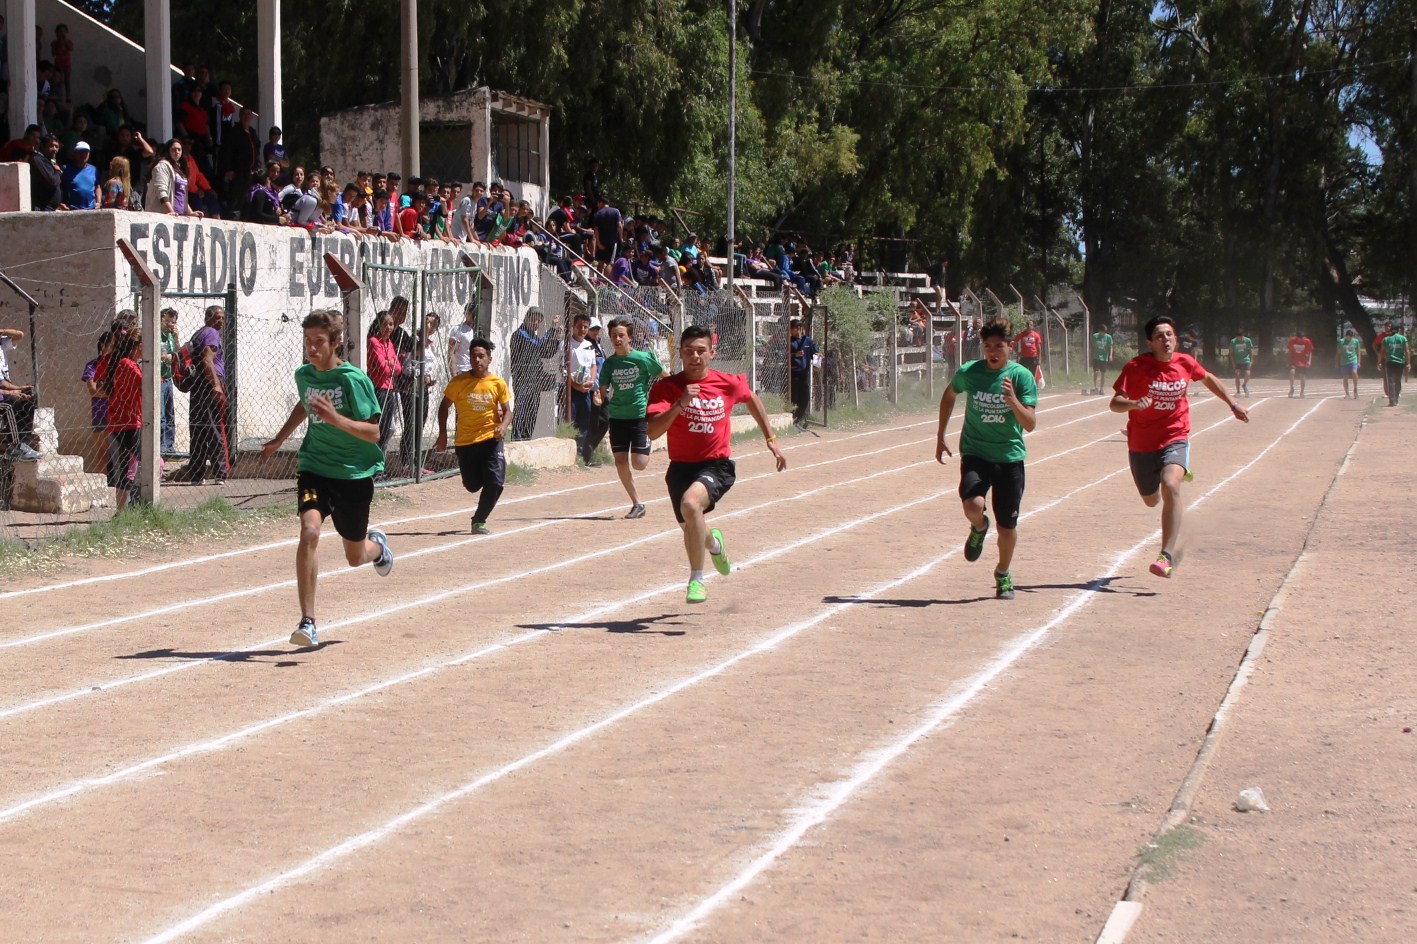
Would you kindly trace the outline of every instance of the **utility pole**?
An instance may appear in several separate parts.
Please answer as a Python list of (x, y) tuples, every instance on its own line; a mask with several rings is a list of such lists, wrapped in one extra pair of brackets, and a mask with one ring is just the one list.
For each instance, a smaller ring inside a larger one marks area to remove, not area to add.
[(420, 165), (420, 140), (417, 0), (401, 0), (401, 105), (400, 128), (402, 173), (405, 186), (410, 178), (418, 174)]

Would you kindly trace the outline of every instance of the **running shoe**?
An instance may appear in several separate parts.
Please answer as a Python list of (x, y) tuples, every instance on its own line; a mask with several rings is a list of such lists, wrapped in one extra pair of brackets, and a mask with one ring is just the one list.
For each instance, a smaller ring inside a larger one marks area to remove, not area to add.
[(11, 449), (8, 454), (8, 458), (13, 461), (36, 461), (41, 458), (41, 454), (27, 444), (18, 441)]
[(1010, 572), (1001, 574), (996, 571), (994, 575), (996, 583), (996, 598), (1002, 600), (1013, 600), (1015, 597), (1015, 591)]
[(293, 645), (301, 647), (313, 647), (319, 645), (316, 625), (313, 619), (307, 616), (302, 618), (297, 628), (292, 634), (289, 641)]
[(645, 506), (640, 503), (635, 503), (629, 511), (624, 517), (627, 519), (636, 519), (643, 518), (646, 513)]
[(711, 552), (712, 561), (718, 573), (725, 576), (729, 574), (731, 567), (731, 562), (726, 550), (726, 544), (722, 532), (717, 528), (710, 530), (711, 537), (719, 546), (719, 552)]
[(485, 522), (473, 520), (471, 524), (471, 533), (474, 535), (480, 535), (485, 536), (491, 533), (489, 528)]
[(375, 529), (370, 529), (367, 533), (368, 538), (382, 547), (382, 555), (373, 562), (374, 569), (381, 576), (386, 576), (391, 572), (394, 562), (393, 554), (388, 546), (386, 535), (382, 531)]
[(977, 530), (971, 526), (964, 548), (964, 556), (967, 561), (972, 562), (977, 561), (982, 553), (985, 538), (989, 530), (990, 524), (989, 519), (985, 515), (983, 529)]
[(701, 603), (705, 602), (707, 598), (706, 590), (702, 582), (698, 580), (691, 579), (688, 583), (686, 594), (686, 602), (690, 604)]
[(1169, 553), (1162, 551), (1155, 562), (1150, 567), (1150, 572), (1155, 575), (1164, 578), (1170, 578), (1173, 571), (1173, 560)]

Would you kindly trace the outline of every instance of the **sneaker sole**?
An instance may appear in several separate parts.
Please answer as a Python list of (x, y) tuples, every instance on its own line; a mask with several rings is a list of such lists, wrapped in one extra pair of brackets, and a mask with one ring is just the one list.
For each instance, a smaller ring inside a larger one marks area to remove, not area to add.
[(297, 632), (293, 633), (289, 640), (291, 644), (301, 647), (312, 647), (318, 645), (317, 639), (313, 639), (298, 630)]
[(1158, 562), (1154, 562), (1150, 568), (1150, 572), (1155, 576), (1170, 579), (1173, 567), (1168, 567)]
[(711, 529), (711, 535), (718, 541), (720, 548), (720, 553), (711, 555), (715, 568), (720, 575), (727, 576), (731, 570), (731, 562), (726, 551), (726, 543), (720, 529)]

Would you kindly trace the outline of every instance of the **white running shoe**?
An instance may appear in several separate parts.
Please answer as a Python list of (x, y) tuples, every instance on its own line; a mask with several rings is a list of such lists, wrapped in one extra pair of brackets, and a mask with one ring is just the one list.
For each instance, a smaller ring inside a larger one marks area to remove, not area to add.
[(386, 535), (382, 531), (375, 529), (370, 529), (367, 533), (368, 538), (381, 546), (383, 554), (373, 562), (374, 569), (381, 576), (387, 576), (393, 568), (394, 558), (388, 544)]

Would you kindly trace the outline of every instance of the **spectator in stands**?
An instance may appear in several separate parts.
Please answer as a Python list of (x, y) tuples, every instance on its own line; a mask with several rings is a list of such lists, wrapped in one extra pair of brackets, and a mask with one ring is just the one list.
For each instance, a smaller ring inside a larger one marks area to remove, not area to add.
[[(125, 125), (112, 137), (99, 162), (100, 166), (110, 166), (114, 157), (122, 157), (128, 162), (132, 186), (141, 196), (145, 183), (144, 167), (156, 155), (153, 147), (135, 128)], [(141, 206), (141, 198), (137, 202)]]
[(172, 106), (175, 113), (187, 97), (193, 87), (199, 87), (196, 77), (194, 65), (190, 61), (180, 65), (181, 76), (173, 83), (171, 91), (172, 99)]
[(229, 473), (229, 452), (226, 426), (228, 401), (225, 386), (225, 362), (222, 335), (226, 313), (222, 306), (214, 305), (206, 309), (204, 327), (198, 330), (189, 341), (188, 346), (194, 360), (195, 378), (189, 401), (190, 454), (187, 466), (172, 475), (171, 480), (198, 485), (204, 484), (209, 464), (217, 486), (224, 485)]
[(630, 243), (619, 244), (617, 254), (609, 273), (609, 277), (612, 283), (621, 286), (631, 286), (635, 284), (634, 273), (633, 275), (634, 264), (632, 260), (633, 248)]
[(522, 324), (512, 336), (509, 353), (514, 399), (513, 440), (527, 440), (533, 436), (543, 393), (557, 387), (556, 377), (546, 370), (543, 362), (557, 355), (559, 348), (554, 327), (544, 336), (538, 336), (544, 318), (540, 308), (532, 306), (527, 311)]
[(224, 81), (219, 84), (216, 96), (210, 100), (211, 117), (210, 124), (215, 146), (219, 149), (225, 142), (226, 135), (240, 123), (240, 109), (232, 97), (232, 84)]
[[(71, 152), (75, 144), (79, 141), (88, 139), (90, 126), (88, 116), (82, 112), (75, 112), (68, 128), (59, 134), (61, 141), (61, 153)], [(99, 131), (96, 127), (93, 131)]]
[(624, 242), (622, 238), (623, 216), (617, 208), (610, 206), (607, 200), (602, 195), (596, 198), (596, 209), (590, 220), (591, 228), (595, 231), (597, 246), (595, 261), (607, 266), (620, 257), (619, 247)]
[(72, 149), (69, 162), (63, 171), (63, 183), (64, 201), (71, 209), (85, 210), (98, 208), (100, 201), (100, 190), (97, 170), (90, 162), (90, 145), (84, 141), (78, 141)]
[(230, 131), (224, 134), (218, 156), (218, 173), (222, 190), (222, 200), (233, 219), (238, 216), (248, 196), (248, 189), (254, 177), (263, 173), (260, 143), (253, 125), (254, 113), (249, 107), (241, 107), (237, 123)]
[(24, 331), (13, 328), (0, 328), (0, 401), (13, 411), (20, 440), (11, 444), (7, 457), (13, 461), (27, 461), (39, 458), (37, 438), (33, 434), (35, 403), (33, 385), (20, 385), (13, 382), (8, 359), (16, 343), (24, 338)]
[(426, 239), (428, 235), (424, 227), (422, 219), (428, 208), (428, 199), (426, 194), (421, 191), (415, 191), (410, 198), (410, 205), (405, 207), (398, 212), (398, 230), (402, 236), (419, 241)]
[(361, 228), (359, 220), (359, 208), (364, 198), (363, 190), (355, 183), (351, 182), (345, 185), (342, 191), (335, 200), (332, 209), (332, 221), (349, 232), (360, 232)]
[(115, 156), (109, 161), (108, 178), (103, 186), (102, 197), (102, 208), (109, 209), (141, 210), (141, 202), (132, 183), (129, 163), (126, 158)]
[(95, 111), (95, 119), (105, 130), (110, 137), (117, 135), (120, 129), (126, 126), (135, 130), (140, 130), (142, 125), (134, 120), (128, 111), (121, 92), (116, 88), (110, 88), (107, 93), (104, 100)]
[(209, 180), (204, 174), (199, 163), (192, 152), (190, 142), (184, 142), (184, 156), (179, 167), (188, 179), (187, 193), (189, 214), (198, 218), (221, 218), (221, 205), (216, 193)]
[(583, 178), (583, 192), (587, 200), (592, 207), (598, 207), (601, 200), (605, 199), (600, 189), (599, 174), (601, 163), (597, 157), (591, 157), (587, 165), (587, 169)]
[(0, 162), (28, 162), (38, 148), (43, 135), (43, 131), (39, 124), (32, 124), (27, 126), (22, 136), (7, 143), (0, 151)]
[(478, 334), (476, 323), (479, 309), (478, 302), (470, 301), (464, 306), (464, 321), (452, 329), (447, 344), (447, 358), (451, 374), (456, 375), (471, 369), (470, 352), (470, 343)]
[(59, 76), (57, 92), (63, 101), (72, 101), (71, 90), (72, 57), (75, 44), (70, 37), (68, 25), (61, 23), (55, 26), (55, 39), (50, 43), (52, 62)]
[(389, 311), (382, 311), (375, 319), (367, 342), (366, 363), (366, 372), (373, 384), (380, 407), (379, 437), (378, 444), (381, 451), (387, 453), (387, 446), (399, 408), (399, 398), (395, 388), (395, 382), (400, 370), (399, 356), (390, 338), (395, 326)]
[(146, 211), (181, 216), (194, 215), (200, 217), (200, 213), (189, 206), (187, 198), (188, 180), (184, 172), (184, 149), (181, 141), (173, 138), (163, 148), (150, 176), (144, 203)]
[(67, 205), (63, 203), (63, 172), (55, 159), (60, 147), (59, 139), (51, 135), (46, 135), (40, 139), (39, 145), (29, 160), (31, 172), (31, 208), (38, 211), (68, 210)]
[(281, 175), (280, 182), (286, 182), (285, 175), (290, 166), (290, 160), (286, 147), (282, 142), (283, 132), (279, 127), (273, 126), (268, 133), (268, 142), (263, 146), (262, 157), (266, 162), (275, 161), (281, 169)]
[(288, 215), (282, 207), (276, 189), (280, 168), (279, 162), (271, 161), (266, 165), (264, 174), (255, 178), (249, 190), (241, 216), (244, 221), (278, 225), (289, 221)]
[(582, 255), (581, 248), (588, 235), (588, 231), (581, 230), (576, 224), (576, 216), (573, 208), (574, 200), (569, 196), (562, 196), (558, 205), (547, 217), (547, 228), (563, 245)]
[(395, 215), (392, 209), (392, 202), (390, 194), (384, 190), (376, 190), (374, 195), (372, 213), (375, 228), (380, 235), (392, 241), (398, 241), (399, 237), (395, 229)]
[(190, 150), (199, 155), (204, 155), (210, 152), (213, 142), (210, 130), (210, 110), (201, 85), (194, 85), (178, 107), (177, 116), (179, 126), (186, 132), (185, 136), (193, 142), (193, 146)]

